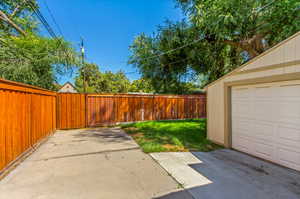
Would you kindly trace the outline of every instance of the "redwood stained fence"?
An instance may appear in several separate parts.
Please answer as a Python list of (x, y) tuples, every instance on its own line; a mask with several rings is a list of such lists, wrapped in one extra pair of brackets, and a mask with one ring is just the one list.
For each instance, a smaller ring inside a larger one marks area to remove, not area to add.
[(158, 120), (177, 119), (200, 118), (206, 117), (206, 98), (205, 94), (199, 95), (139, 95), (131, 94), (133, 95), (123, 94), (114, 95), (96, 94), (80, 94), (58, 93), (57, 96), (57, 129), (73, 129), (87, 127), (92, 127), (123, 122), (145, 121)]
[(88, 127), (100, 126), (106, 124), (113, 124), (121, 122), (131, 122), (140, 121), (159, 120), (178, 119), (201, 118), (206, 117), (206, 99), (205, 95), (182, 95), (184, 96), (176, 95), (127, 95), (92, 95), (88, 94), (86, 98), (87, 102), (86, 103), (87, 108), (86, 111), (86, 122)]
[(82, 128), (86, 127), (86, 119), (85, 121), (86, 113), (86, 103), (85, 99), (86, 95), (84, 94), (76, 94), (62, 93), (58, 93), (57, 96), (57, 128), (60, 129), (69, 129)]
[(31, 86), (14, 82), (3, 80), (0, 79), (0, 172), (7, 166), (28, 150), (34, 147), (35, 144), (55, 131), (56, 127), (56, 93)]
[(178, 95), (130, 95), (126, 94), (110, 95), (76, 94), (57, 93), (29, 85), (14, 82), (0, 79), (0, 173), (17, 159), (34, 147), (40, 141), (53, 133), (57, 129), (70, 129), (99, 126), (109, 124), (114, 124), (120, 122), (128, 122), (154, 120), (180, 119), (191, 118), (200, 118), (206, 116), (206, 99), (205, 95), (186, 95), (182, 96)]

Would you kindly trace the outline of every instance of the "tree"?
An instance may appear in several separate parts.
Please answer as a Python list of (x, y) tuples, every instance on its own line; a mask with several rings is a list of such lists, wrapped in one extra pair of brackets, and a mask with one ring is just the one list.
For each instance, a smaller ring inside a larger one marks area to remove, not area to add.
[(81, 68), (78, 72), (77, 76), (75, 78), (75, 84), (77, 88), (78, 88), (80, 92), (83, 92), (83, 73), (84, 69), (86, 72), (87, 92), (90, 93), (127, 93), (130, 87), (130, 82), (126, 76), (124, 72), (120, 71), (114, 73), (110, 71), (107, 71), (103, 73), (100, 71), (98, 65), (94, 64), (91, 64), (87, 63), (84, 68), (85, 69)]
[(143, 77), (151, 80), (153, 86), (157, 92), (165, 93), (169, 92), (182, 93), (184, 88), (182, 83), (188, 82), (202, 75), (201, 87), (219, 78), (245, 62), (263, 52), (272, 46), (300, 30), (300, 4), (299, 0), (251, 0), (244, 1), (238, 0), (176, 0), (187, 16), (189, 20), (175, 23), (168, 22), (158, 28), (154, 35), (149, 36), (141, 33), (134, 41), (130, 47), (131, 51), (131, 55), (128, 62), (138, 68)]
[(52, 39), (38, 35), (38, 24), (36, 19), (31, 15), (33, 14), (30, 6), (26, 2), (31, 2), (33, 6), (37, 6), (36, 0), (28, 0), (25, 2), (24, 0), (4, 0), (0, 2), (0, 48), (0, 77), (10, 80), (17, 81), (49, 89), (55, 89), (56, 77), (59, 74), (64, 74), (71, 71), (74, 65), (78, 65), (78, 58), (77, 54), (71, 45), (62, 38), (56, 38)]
[(75, 78), (75, 85), (77, 89), (81, 92), (85, 91), (84, 90), (83, 85), (84, 76), (84, 72), (85, 70), (86, 82), (86, 92), (89, 93), (95, 93), (96, 91), (96, 86), (97, 82), (101, 77), (100, 71), (99, 70), (98, 65), (91, 63), (86, 63), (85, 66), (80, 68)]
[(189, 92), (185, 85), (185, 82), (192, 81), (200, 74), (207, 76), (207, 81), (203, 82), (203, 85), (223, 75), (241, 63), (241, 61), (235, 49), (225, 44), (219, 45), (204, 40), (198, 40), (199, 30), (193, 26), (183, 21), (175, 23), (166, 22), (165, 26), (160, 26), (155, 35), (153, 36), (148, 36), (144, 34), (139, 35), (131, 46), (131, 56), (128, 62), (136, 67), (137, 67), (144, 78), (149, 79), (156, 92), (161, 93), (175, 93), (179, 94)]
[(132, 81), (131, 85), (130, 86), (129, 92), (146, 93), (153, 93), (155, 92), (150, 80), (148, 79), (143, 78), (136, 80)]
[(177, 0), (177, 1), (181, 7), (190, 18), (192, 23), (200, 30), (199, 36), (209, 41), (227, 44), (241, 51), (244, 51), (248, 53), (249, 58), (253, 58), (272, 46), (300, 30), (300, 0), (248, 0), (244, 1), (238, 0)]
[(101, 78), (97, 81), (96, 88), (96, 92), (99, 93), (127, 93), (129, 89), (130, 85), (130, 82), (123, 71), (119, 71), (116, 73), (114, 73), (110, 71), (105, 71), (107, 72), (101, 73)]
[(37, 23), (35, 22), (34, 18), (31, 17), (32, 12), (32, 8), (31, 6), (38, 8), (38, 4), (37, 4), (36, 0), (2, 0), (0, 3), (0, 29), (5, 32), (12, 34), (20, 34), (24, 36), (26, 35), (26, 29), (27, 31), (31, 31), (36, 27)]

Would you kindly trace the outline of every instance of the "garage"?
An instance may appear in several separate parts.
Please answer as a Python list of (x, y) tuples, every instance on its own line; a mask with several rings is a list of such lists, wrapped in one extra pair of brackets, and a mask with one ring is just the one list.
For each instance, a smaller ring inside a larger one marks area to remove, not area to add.
[(225, 147), (234, 149), (275, 163), (292, 169), (300, 171), (300, 31), (294, 35), (273, 47), (222, 77), (206, 86), (207, 100), (207, 136), (209, 140)]
[(300, 81), (289, 81), (284, 82), (252, 85), (248, 86), (240, 86), (232, 87), (231, 100), (232, 104), (232, 148), (268, 160), (300, 171)]

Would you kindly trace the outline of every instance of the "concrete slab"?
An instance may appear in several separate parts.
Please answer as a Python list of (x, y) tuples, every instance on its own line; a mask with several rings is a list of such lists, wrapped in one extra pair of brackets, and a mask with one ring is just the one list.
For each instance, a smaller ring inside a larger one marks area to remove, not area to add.
[(88, 198), (99, 199), (106, 199), (110, 198), (121, 199), (138, 199), (157, 198), (180, 190), (176, 181), (172, 178), (149, 156), (145, 154), (139, 149), (134, 141), (121, 130), (116, 128), (110, 129), (93, 129), (64, 131), (60, 131), (52, 137), (34, 153), (5, 178), (0, 183), (0, 199), (84, 199)]
[[(299, 199), (300, 197), (300, 172), (299, 172), (270, 163), (250, 156), (236, 151), (225, 149), (207, 153), (202, 152), (188, 153), (182, 153), (182, 156), (186, 156), (186, 158), (181, 157), (177, 154), (168, 153), (156, 154), (151, 154), (157, 161), (179, 181), (188, 177), (192, 172), (193, 174), (193, 183), (185, 185), (186, 191), (195, 199), (201, 198), (210, 199), (232, 199), (236, 198), (241, 199)], [(198, 181), (202, 182), (204, 176), (210, 183), (200, 185), (190, 186), (197, 182), (196, 176), (190, 169), (192, 169), (199, 174), (198, 177)], [(164, 196), (160, 196), (161, 199), (168, 198), (171, 194), (167, 194)], [(180, 191), (176, 193), (172, 193), (173, 195), (182, 194)], [(182, 160), (178, 162), (178, 158)], [(186, 163), (186, 167), (182, 165)], [(182, 161), (184, 159), (188, 161)]]
[(195, 157), (192, 153), (188, 152), (164, 152), (162, 153), (151, 153), (150, 155), (169, 173), (185, 188), (190, 188), (198, 186), (206, 185), (212, 183), (212, 182), (200, 173), (196, 171), (188, 165), (193, 164), (198, 164), (202, 163), (202, 161)]

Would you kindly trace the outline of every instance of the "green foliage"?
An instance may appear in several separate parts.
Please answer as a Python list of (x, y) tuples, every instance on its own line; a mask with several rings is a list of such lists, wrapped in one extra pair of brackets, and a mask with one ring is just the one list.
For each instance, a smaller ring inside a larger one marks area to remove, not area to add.
[(221, 147), (212, 143), (206, 139), (206, 119), (190, 119), (188, 120), (159, 121), (143, 122), (130, 124), (126, 124), (121, 126), (126, 132), (132, 136), (146, 153), (156, 152), (175, 151), (208, 151), (215, 150)]
[[(136, 38), (131, 46), (131, 56), (128, 62), (138, 68), (144, 78), (150, 79), (156, 92), (161, 93), (183, 93), (186, 89), (182, 83), (187, 82), (194, 82), (200, 78), (202, 87), (203, 86), (219, 78), (248, 60), (263, 52), (272, 46), (300, 30), (300, 0), (249, 0), (245, 1), (237, 0), (175, 0), (187, 16), (189, 21), (178, 22), (174, 23), (168, 22), (158, 28), (154, 35), (149, 36), (142, 33)], [(200, 83), (196, 81), (196, 86)]]
[(132, 82), (130, 87), (129, 92), (146, 93), (153, 93), (155, 92), (150, 80), (142, 78), (141, 79), (135, 80)]
[[(78, 65), (78, 56), (71, 44), (67, 42), (62, 38), (52, 39), (39, 35), (38, 23), (34, 16), (30, 7), (21, 0), (5, 0), (0, 2), (0, 10), (21, 29), (27, 34), (22, 36), (10, 23), (0, 19), (0, 78), (4, 78), (10, 80), (17, 81), (53, 90), (56, 90), (56, 76), (64, 74), (71, 71), (74, 65)], [(29, 0), (35, 5), (37, 5), (36, 0)]]
[[(32, 15), (32, 10), (28, 4), (28, 2), (31, 2), (34, 6), (38, 7), (37, 1), (35, 0), (1, 0), (0, 3), (0, 10), (4, 12), (7, 16), (10, 19), (22, 29), (26, 31), (27, 32), (33, 32), (37, 31), (37, 25), (38, 25), (37, 21)], [(0, 19), (0, 31), (3, 35), (4, 32), (7, 35), (19, 35), (19, 34), (13, 26), (5, 21)]]
[(77, 88), (78, 88), (80, 92), (83, 92), (83, 85), (84, 71), (85, 69), (87, 88), (87, 92), (90, 93), (127, 93), (129, 90), (130, 86), (130, 82), (124, 73), (124, 72), (120, 71), (116, 73), (110, 72), (112, 71), (101, 72), (96, 64), (86, 64), (85, 67), (80, 69), (76, 77), (75, 78), (75, 84)]
[[(131, 56), (128, 62), (139, 69), (143, 77), (149, 79), (157, 93), (170, 93), (181, 94), (190, 93), (194, 90), (200, 90), (199, 77), (201, 75), (208, 77), (204, 83), (202, 78), (202, 84), (213, 80), (223, 75), (241, 63), (241, 59), (237, 55), (236, 49), (233, 48), (225, 44), (218, 45), (210, 42), (204, 39), (199, 39), (199, 30), (196, 28), (183, 21), (176, 23), (166, 22), (165, 26), (160, 26), (155, 35), (153, 36), (149, 36), (142, 34), (136, 38), (134, 42), (131, 46)], [(171, 50), (182, 46), (184, 47), (174, 51)]]
[(76, 63), (76, 54), (68, 42), (61, 39), (51, 39), (31, 34), (29, 34), (25, 37), (8, 36), (1, 40), (0, 59), (0, 77), (6, 79), (25, 83), (49, 89), (54, 89), (54, 84), (56, 81), (56, 75), (65, 73), (71, 69), (70, 65)]
[(192, 23), (198, 28), (205, 39), (217, 42), (225, 43), (239, 49), (247, 52), (250, 58), (256, 56), (275, 44), (290, 36), (300, 30), (300, 0), (248, 0), (244, 1), (238, 0), (176, 0), (190, 18)]

